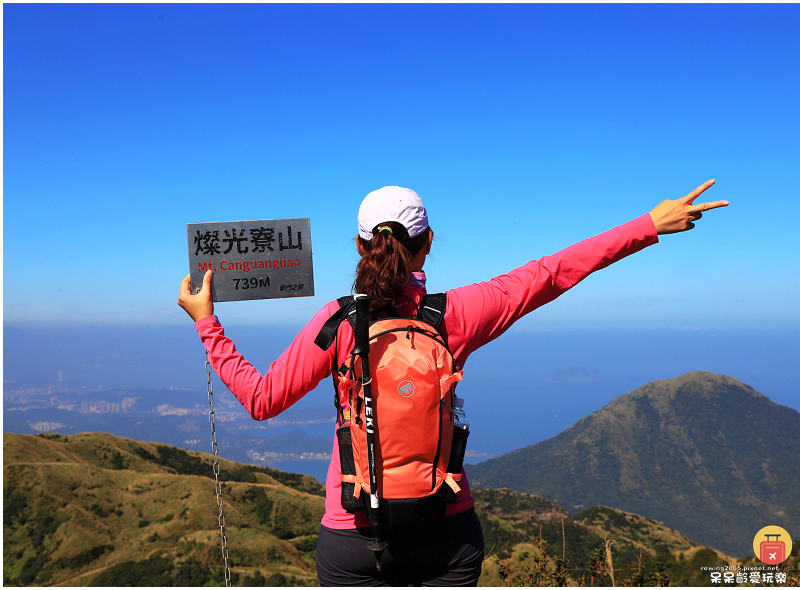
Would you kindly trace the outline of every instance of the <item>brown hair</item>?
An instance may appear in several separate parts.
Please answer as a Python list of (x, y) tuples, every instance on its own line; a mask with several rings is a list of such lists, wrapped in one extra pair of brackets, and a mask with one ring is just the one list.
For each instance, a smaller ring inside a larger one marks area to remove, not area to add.
[[(401, 242), (395, 236), (407, 235), (404, 225), (394, 222), (384, 222), (373, 228), (373, 238), (368, 241), (357, 235), (356, 240), (362, 257), (356, 268), (356, 276), (353, 286), (355, 292), (369, 295), (376, 298), (370, 305), (371, 310), (380, 309), (394, 301), (411, 279), (411, 268), (412, 258), (417, 255), (428, 242), (428, 235), (431, 231), (429, 227), (419, 235)], [(388, 227), (393, 231), (377, 231), (378, 227)]]

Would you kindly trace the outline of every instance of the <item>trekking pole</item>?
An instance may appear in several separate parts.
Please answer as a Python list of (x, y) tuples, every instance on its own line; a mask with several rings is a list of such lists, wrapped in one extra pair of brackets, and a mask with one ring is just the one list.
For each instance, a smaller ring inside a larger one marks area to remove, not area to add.
[(382, 540), (379, 506), (375, 447), (376, 419), (371, 395), (369, 359), (369, 320), (370, 316), (369, 303), (375, 298), (364, 294), (355, 294), (356, 314), (354, 337), (355, 343), (351, 355), (361, 357), (362, 374), (361, 379), (364, 395), (364, 401), (368, 458), (368, 466), (370, 485), (370, 504), (367, 511), (372, 526), (373, 541), (366, 546), (375, 554), (377, 571), (381, 571), (381, 557), (388, 544)]

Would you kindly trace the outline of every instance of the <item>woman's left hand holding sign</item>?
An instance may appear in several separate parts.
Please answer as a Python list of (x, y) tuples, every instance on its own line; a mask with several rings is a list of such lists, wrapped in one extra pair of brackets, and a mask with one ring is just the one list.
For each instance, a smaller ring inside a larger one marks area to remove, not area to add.
[(212, 297), (211, 283), (213, 276), (213, 271), (209, 270), (204, 275), (202, 288), (199, 293), (195, 294), (191, 292), (190, 275), (188, 275), (182, 280), (178, 301), (178, 305), (182, 307), (195, 322), (214, 314), (214, 307)]

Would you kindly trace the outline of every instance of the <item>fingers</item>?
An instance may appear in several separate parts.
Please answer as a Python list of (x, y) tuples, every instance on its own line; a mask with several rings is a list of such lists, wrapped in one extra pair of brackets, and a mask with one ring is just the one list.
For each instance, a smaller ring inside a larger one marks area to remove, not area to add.
[(180, 292), (181, 295), (189, 293), (190, 294), (191, 293), (190, 286), (190, 275), (187, 275), (182, 281), (181, 283)]
[[(187, 275), (182, 281), (181, 284), (178, 304), (182, 306), (193, 297), (197, 297), (197, 294), (192, 292), (191, 285), (191, 275)], [(206, 293), (210, 293), (210, 286), (213, 275), (213, 271), (209, 270), (205, 274), (203, 278), (203, 283), (201, 291)]]
[(693, 191), (684, 197), (685, 203), (692, 204), (695, 199), (706, 190), (715, 184), (715, 180), (713, 179), (704, 183), (698, 187)]
[(704, 183), (684, 197), (676, 200), (666, 200), (653, 209), (650, 213), (658, 235), (676, 233), (689, 230), (695, 227), (694, 222), (700, 219), (705, 211), (727, 206), (729, 202), (723, 200), (697, 204), (693, 204), (694, 200), (709, 188), (716, 183), (713, 179)]
[(729, 206), (729, 201), (722, 201), (710, 202), (698, 204), (694, 206), (689, 210), (693, 212), (700, 211), (706, 211), (722, 207)]
[(203, 281), (202, 291), (206, 293), (210, 293), (210, 287), (213, 276), (213, 270), (207, 270), (204, 276)]
[(195, 322), (214, 313), (214, 309), (211, 285), (212, 285), (213, 272), (209, 270), (204, 274), (202, 289), (196, 293), (192, 293), (190, 275), (188, 275), (181, 281), (181, 290), (178, 300), (178, 305), (184, 309), (187, 313)]

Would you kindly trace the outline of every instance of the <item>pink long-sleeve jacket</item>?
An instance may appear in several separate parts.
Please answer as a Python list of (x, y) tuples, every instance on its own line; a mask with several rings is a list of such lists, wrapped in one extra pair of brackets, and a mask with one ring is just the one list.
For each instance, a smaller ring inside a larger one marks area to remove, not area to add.
[[(659, 241), (650, 215), (644, 215), (625, 224), (569, 247), (553, 255), (532, 261), (510, 272), (487, 281), (447, 291), (447, 308), (440, 328), (458, 363), (463, 367), (468, 357), (473, 351), (501, 335), (516, 321), (529, 312), (551, 301), (578, 283), (588, 275)], [(343, 322), (339, 329), (337, 346), (324, 351), (313, 343), (322, 326), (340, 306), (335, 300), (324, 306), (300, 332), (291, 344), (263, 375), (236, 350), (234, 343), (225, 337), (223, 327), (210, 315), (195, 324), (216, 374), (256, 420), (268, 419), (282, 413), (331, 374), (334, 351), (338, 350), (337, 366), (343, 362), (353, 347), (353, 334), (348, 322)], [(369, 522), (363, 513), (349, 514), (340, 505), (340, 464), (337, 442), (334, 436), (333, 455), (326, 479), (326, 511), (321, 524), (334, 529), (369, 527)], [(466, 476), (463, 472), (457, 501), (447, 506), (446, 517), (474, 506)], [(426, 293), (424, 272), (416, 273), (402, 294), (411, 297), (417, 305)], [(395, 304), (401, 316), (412, 316), (415, 310), (406, 297), (399, 297)]]

